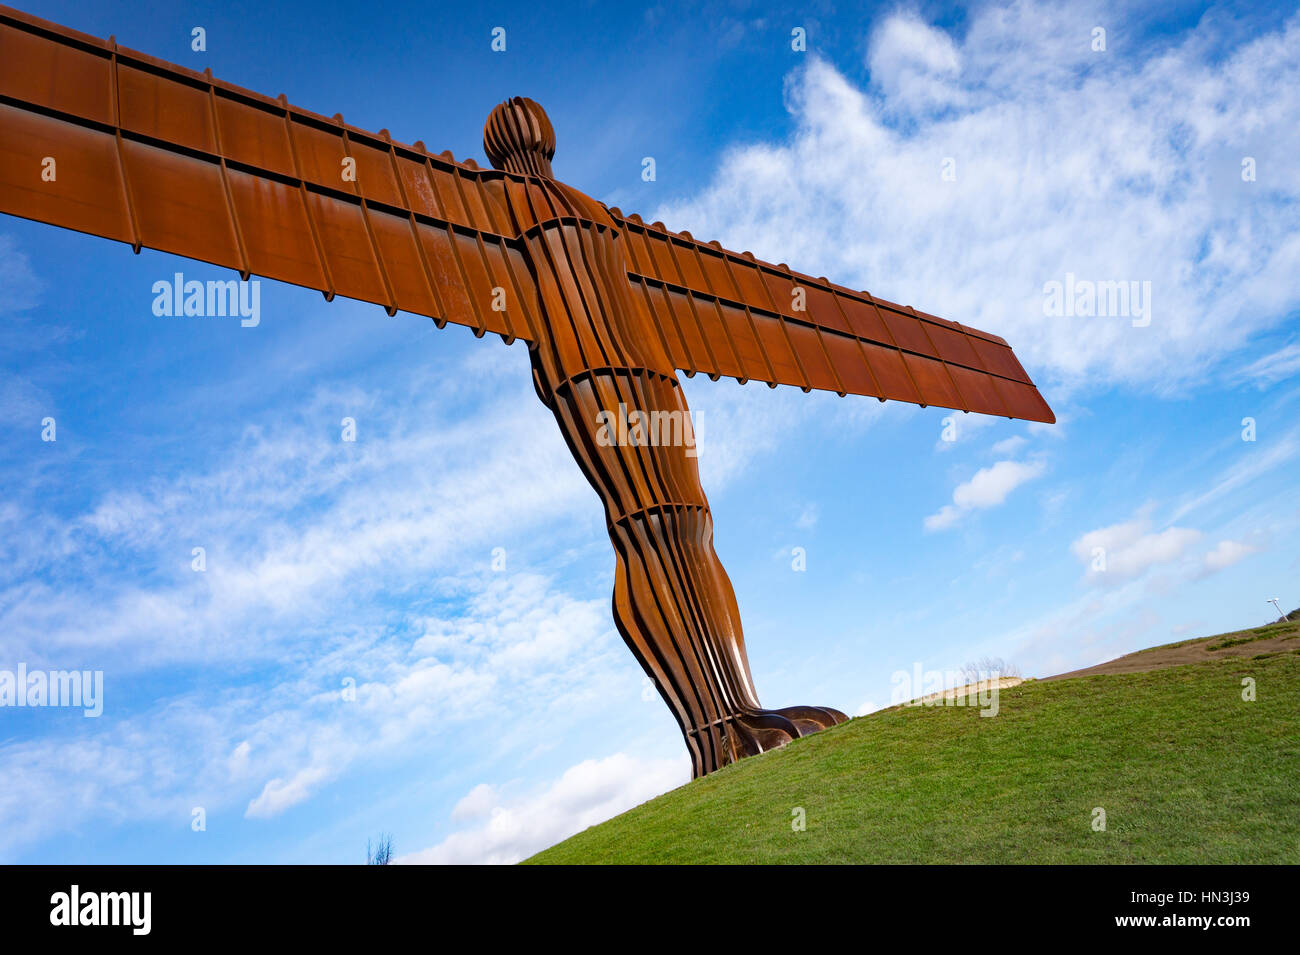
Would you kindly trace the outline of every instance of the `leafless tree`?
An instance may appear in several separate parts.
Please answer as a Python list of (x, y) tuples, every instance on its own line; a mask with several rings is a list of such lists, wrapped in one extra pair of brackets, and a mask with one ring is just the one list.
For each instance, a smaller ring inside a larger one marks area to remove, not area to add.
[(392, 857), (392, 835), (381, 833), (378, 839), (378, 844), (373, 847), (369, 839), (367, 845), (367, 865), (387, 865), (391, 863)]

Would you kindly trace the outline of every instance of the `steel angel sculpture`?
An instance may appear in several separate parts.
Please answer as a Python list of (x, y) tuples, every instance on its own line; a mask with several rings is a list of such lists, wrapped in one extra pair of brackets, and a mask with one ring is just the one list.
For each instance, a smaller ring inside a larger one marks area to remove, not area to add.
[[(514, 98), (493, 109), (483, 131), (491, 170), (351, 126), (224, 82), (0, 6), (0, 211), (229, 268), (383, 306), (391, 315), (401, 310), (527, 343), (536, 393), (552, 413), (577, 463), (601, 499), (617, 563), (612, 612), (619, 632), (674, 713), (698, 775), (845, 720), (843, 712), (824, 706), (762, 707), (751, 677), (734, 590), (713, 548), (710, 510), (687, 439), (675, 442), (609, 438), (610, 415), (686, 423), (687, 407), (677, 373), (787, 385), (1043, 422), (1055, 419), (1004, 339), (701, 240), (605, 205), (553, 177), (555, 133), (543, 109), (527, 98)], [(57, 178), (41, 176), (47, 156), (57, 159)]]

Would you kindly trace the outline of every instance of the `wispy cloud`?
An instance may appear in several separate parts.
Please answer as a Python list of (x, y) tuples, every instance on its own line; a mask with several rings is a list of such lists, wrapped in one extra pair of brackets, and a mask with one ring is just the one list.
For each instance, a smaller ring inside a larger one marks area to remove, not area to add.
[(1300, 430), (1294, 429), (1275, 440), (1265, 443), (1241, 442), (1242, 455), (1237, 461), (1224, 470), (1209, 488), (1193, 495), (1178, 507), (1171, 517), (1171, 521), (1176, 521), (1221, 499), (1296, 457), (1300, 452)]
[(1242, 369), (1238, 374), (1253, 381), (1261, 389), (1266, 388), (1278, 382), (1300, 376), (1300, 342), (1290, 344), (1257, 359)]
[(923, 525), (926, 531), (938, 531), (953, 528), (968, 512), (991, 508), (1002, 504), (1010, 493), (1021, 485), (1041, 475), (1046, 468), (1042, 461), (1022, 462), (1004, 459), (989, 467), (978, 470), (972, 478), (961, 484), (954, 490), (952, 502), (924, 519)]
[(504, 725), (535, 716), (537, 697), (562, 693), (566, 710), (546, 716), (556, 730), (581, 722), (580, 714), (623, 681), (630, 696), (639, 688), (624, 675), (623, 649), (604, 613), (604, 601), (575, 601), (532, 574), (482, 575), (462, 579), (442, 595), (458, 640), (435, 620), (406, 615), (398, 627), (357, 630), (332, 638), (306, 633), (292, 647), (290, 660), (251, 681), (212, 678), (207, 685), (132, 706), (127, 714), (113, 709), (113, 670), (105, 676), (109, 694), (105, 717), (92, 728), (54, 729), (33, 740), (6, 742), (0, 750), (8, 781), (0, 805), (0, 853), (84, 819), (177, 820), (200, 804), (210, 813), (240, 808), (248, 819), (267, 819), (294, 808), (355, 767), (420, 753), (450, 755), (458, 733), (489, 720)]
[[(518, 410), (514, 395), (483, 414), (452, 423), (433, 395), (417, 403), (376, 401), (372, 413), (361, 416), (362, 438), (352, 446), (318, 427), (319, 420), (340, 420), (330, 409), (303, 409), (272, 433), (250, 428), (241, 447), (217, 469), (152, 479), (141, 489), (107, 491), (84, 514), (60, 521), (37, 510), (37, 500), (0, 518), (25, 529), (23, 552), (0, 573), (0, 622), (11, 648), (29, 658), (87, 653), (110, 645), (119, 661), (147, 665), (191, 659), (275, 654), (276, 634), (325, 619), (340, 589), (373, 594), (402, 578), (412, 581), (478, 551), (485, 562), (490, 548), (525, 530), (589, 506), (589, 493), (557, 435)], [(529, 460), (530, 480), (517, 481), (519, 461)], [(203, 570), (195, 570), (193, 548), (203, 547)], [(44, 581), (68, 580), (57, 590)]]
[(12, 236), (0, 233), (0, 288), (5, 292), (0, 297), (0, 315), (30, 309), (39, 300), (43, 287), (32, 268), (28, 257)]

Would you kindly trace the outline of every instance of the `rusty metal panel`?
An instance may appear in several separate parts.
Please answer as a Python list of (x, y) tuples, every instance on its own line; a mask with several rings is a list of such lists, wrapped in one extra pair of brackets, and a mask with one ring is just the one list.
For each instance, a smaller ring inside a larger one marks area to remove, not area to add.
[[(10, 214), (129, 243), (134, 241), (130, 215), (123, 193), (117, 145), (113, 136), (90, 128), (75, 126), (34, 113), (0, 104), (0, 196), (0, 211)], [(48, 156), (57, 156), (60, 188), (54, 189), (40, 177), (42, 159)]]
[(439, 316), (454, 323), (474, 327), (478, 324), (477, 316), (469, 300), (466, 283), (454, 252), (449, 228), (431, 226), (420, 222), (417, 228), (440, 302)]
[(840, 383), (830, 365), (816, 328), (811, 326), (796, 322), (786, 322), (785, 327), (795, 353), (803, 370), (809, 387), (817, 389), (840, 392)]
[(329, 287), (307, 216), (303, 193), (300, 187), (231, 169), (229, 175), (231, 193), (250, 263), (254, 263), (257, 274), (309, 288), (324, 289)]
[(881, 308), (880, 313), (887, 327), (888, 333), (899, 348), (916, 354), (934, 358), (938, 355), (923, 326), (915, 317), (889, 308)]
[(402, 188), (411, 212), (426, 218), (450, 221), (446, 211), (439, 201), (437, 194), (430, 179), (426, 162), (413, 156), (401, 154), (395, 157)]
[(369, 223), (394, 299), (404, 310), (429, 315), (437, 314), (438, 308), (410, 219), (370, 208), (368, 212)]
[(783, 323), (781, 319), (751, 310), (750, 315), (766, 357), (774, 376), (770, 381), (774, 384), (788, 384), (802, 387), (808, 384), (799, 365), (783, 328)]
[(699, 258), (705, 277), (705, 286), (712, 294), (737, 302), (743, 301), (743, 297), (737, 284), (727, 255), (708, 246), (698, 246)]
[(696, 253), (694, 244), (685, 244), (668, 242), (668, 246), (678, 271), (683, 278), (683, 282), (687, 288), (703, 290), (714, 296), (720, 296), (720, 290), (713, 288), (706, 278)]
[(938, 351), (939, 355), (945, 362), (959, 364), (971, 369), (986, 370), (967, 336), (959, 330), (955, 330), (946, 324), (930, 323), (927, 328), (928, 335)]
[(344, 160), (348, 158), (343, 138), (337, 130), (326, 128), (296, 116), (290, 116), (289, 130), (300, 176), (308, 182), (335, 190), (355, 195), (357, 191), (355, 180), (344, 179)]
[(479, 237), (480, 253), (493, 289), (501, 289), (502, 308), (489, 319), (489, 330), (493, 330), (492, 325), (499, 322), (501, 328), (499, 332), (508, 342), (521, 338), (527, 340), (533, 336), (530, 320), (526, 312), (525, 300), (520, 296), (507, 248), (496, 240)]
[(663, 233), (648, 231), (645, 235), (647, 246), (651, 256), (651, 260), (655, 268), (655, 276), (668, 283), (686, 287), (673, 256), (670, 246), (669, 241)]
[(431, 189), (444, 213), (442, 217), (448, 222), (457, 225), (470, 225), (470, 218), (461, 199), (459, 186), (453, 168), (430, 160), (426, 164), (426, 173)]
[(755, 273), (765, 285), (773, 306), (781, 315), (807, 321), (809, 317), (805, 293), (804, 310), (795, 311), (795, 283), (791, 277), (786, 274), (765, 268), (761, 268)]
[(993, 377), (957, 364), (947, 364), (946, 369), (966, 405), (966, 410), (987, 414), (1007, 416), (1010, 410), (1002, 399), (994, 383)]
[(227, 159), (252, 169), (260, 170), (283, 177), (296, 177), (297, 173), (283, 113), (271, 107), (230, 96), (222, 91), (216, 91), (214, 95), (217, 126), (223, 152)]
[[(724, 319), (719, 312), (716, 300), (705, 299), (696, 301), (688, 292), (681, 301), (689, 301), (689, 314), (700, 319), (700, 327), (713, 362), (712, 374), (740, 378), (748, 378), (747, 370), (737, 355)], [(754, 377), (762, 377), (760, 373)]]
[(872, 369), (874, 377), (884, 398), (912, 403), (921, 403), (922, 399), (917, 387), (908, 371), (902, 352), (894, 348), (884, 346), (868, 341), (860, 341), (860, 346)]
[(687, 348), (693, 364), (699, 369), (705, 371), (715, 377), (725, 373), (717, 364), (717, 360), (701, 328), (702, 320), (708, 317), (700, 314), (687, 294), (664, 285), (661, 291), (668, 305), (670, 316)]
[(993, 383), (1003, 398), (1004, 403), (1013, 417), (1036, 421), (1054, 421), (1055, 419), (1047, 404), (1033, 385), (995, 376)]
[[(743, 259), (730, 258), (729, 263), (732, 267), (732, 274), (741, 293), (741, 301), (753, 308), (758, 308), (773, 314), (782, 314), (780, 307), (775, 303), (763, 282), (757, 267), (754, 263)], [(787, 299), (785, 312), (788, 312), (789, 303)]]
[(481, 223), (484, 231), (497, 231), (504, 228), (504, 224), (496, 222), (491, 212), (484, 202), (484, 192), (479, 186), (478, 176), (468, 177), (460, 169), (453, 169), (453, 176), (456, 182), (459, 195), (467, 213), (464, 222), (459, 224), (472, 227), (472, 223)]
[(797, 283), (804, 291), (807, 314), (816, 317), (816, 323), (825, 328), (829, 328), (847, 335), (854, 334), (834, 294), (824, 287), (811, 283)]
[(494, 310), (492, 306), (496, 284), (489, 273), (484, 252), (479, 245), (477, 237), (456, 230), (454, 237), (453, 248), (458, 256), (466, 278), (468, 296), (478, 315), (477, 333), (484, 331), (499, 333), (509, 333), (509, 327), (505, 322), (502, 312)]
[(877, 387), (870, 367), (861, 350), (859, 342), (856, 338), (831, 332), (823, 332), (820, 336), (829, 358), (845, 393), (859, 395), (881, 397), (880, 391)]
[(671, 315), (671, 311), (663, 300), (663, 292), (660, 286), (651, 284), (641, 277), (631, 282), (633, 294), (639, 296), (646, 305), (651, 325), (654, 329), (675, 367), (691, 373), (697, 368), (694, 356), (689, 352)]
[(625, 254), (633, 272), (639, 275), (646, 275), (651, 276), (655, 274), (655, 270), (646, 237), (642, 228), (630, 227), (621, 232), (625, 245)]
[(111, 56), (101, 41), (91, 41), (99, 47), (57, 40), (23, 28), (13, 22), (0, 22), (0, 92), (16, 100), (104, 125), (115, 123)]
[(498, 244), (503, 258), (503, 266), (510, 274), (519, 302), (519, 308), (522, 313), (523, 325), (511, 318), (517, 337), (538, 342), (542, 333), (543, 321), (539, 297), (528, 263), (520, 250), (501, 239)]
[(893, 342), (878, 309), (873, 302), (841, 294), (837, 300), (853, 334), (862, 339), (884, 345), (892, 346)]
[(1028, 384), (1030, 380), (1011, 349), (1004, 344), (1000, 345), (972, 335), (969, 340), (984, 366), (992, 373), (1005, 378)]
[(349, 137), (347, 144), (349, 156), (355, 161), (356, 185), (361, 195), (368, 200), (382, 203), (397, 208), (407, 208), (401, 189), (393, 170), (389, 149), (381, 149), (362, 140)]
[(189, 83), (126, 63), (119, 63), (117, 71), (119, 98), (118, 106), (121, 129), (149, 138), (208, 153), (216, 153), (216, 143), (210, 116), (208, 87)]
[(905, 351), (901, 353), (910, 375), (917, 386), (923, 404), (963, 410), (969, 410), (959, 395), (944, 365), (938, 360), (916, 355)]
[(238, 269), (242, 267), (236, 235), (229, 213), (219, 166), (195, 161), (186, 156), (131, 140), (124, 140), (122, 149), (127, 181), (135, 213), (140, 242), (151, 248), (163, 249), (203, 261)]
[(309, 212), (315, 224), (335, 293), (351, 298), (386, 304), (389, 296), (379, 272), (375, 254), (359, 204), (319, 193), (308, 191), (307, 196)]
[(734, 376), (742, 380), (755, 379), (769, 382), (773, 376), (766, 363), (763, 352), (757, 340), (745, 309), (718, 301), (717, 308), (720, 318), (719, 325), (727, 334), (738, 363), (738, 373)]

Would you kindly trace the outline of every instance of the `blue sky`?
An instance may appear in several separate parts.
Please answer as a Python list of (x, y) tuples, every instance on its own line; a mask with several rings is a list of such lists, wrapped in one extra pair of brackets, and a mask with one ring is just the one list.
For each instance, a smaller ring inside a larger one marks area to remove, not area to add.
[[(892, 673), (1000, 656), (1029, 675), (1050, 675), (1157, 643), (1266, 622), (1270, 596), (1300, 607), (1300, 385), (1300, 129), (1300, 21), (1293, 6), (970, 5), (635, 6), (30, 3), (25, 10), (316, 110), (481, 161), (481, 124), (496, 101), (522, 93), (545, 105), (557, 129), (556, 175), (612, 205), (1007, 337), (1059, 415), (1052, 427), (956, 415), (956, 440), (944, 441), (946, 411), (695, 378), (685, 388), (700, 421), (702, 477), (715, 514), (717, 550), (737, 589), (756, 686), (765, 705), (828, 704), (856, 714), (890, 703)], [(219, 277), (221, 270), (5, 217), (0, 234), (0, 668), (102, 669), (105, 712), (0, 708), (0, 860), (23, 862), (356, 862), (381, 830), (407, 861), (510, 861), (688, 779), (690, 769), (674, 722), (615, 633), (609, 609), (614, 565), (599, 506), (532, 391), (524, 347), (263, 280), (260, 323), (153, 315), (156, 280)], [(1149, 325), (1116, 315), (1045, 315), (1044, 286), (1066, 278), (1151, 283)], [(507, 52), (489, 50), (492, 27), (507, 28)], [(189, 50), (194, 25), (207, 29), (207, 53)], [(789, 49), (793, 26), (807, 29), (807, 52)], [(341, 418), (357, 420), (357, 441), (340, 441)], [(657, 181), (641, 181), (642, 157), (656, 157)], [(56, 418), (57, 442), (40, 440), (44, 417)], [(206, 548), (207, 571), (191, 570), (193, 547)]]

